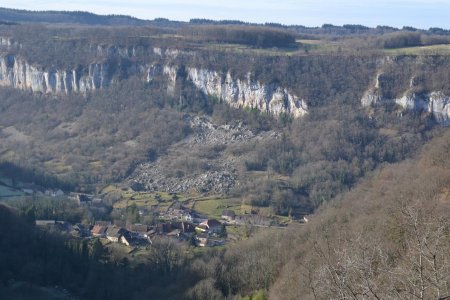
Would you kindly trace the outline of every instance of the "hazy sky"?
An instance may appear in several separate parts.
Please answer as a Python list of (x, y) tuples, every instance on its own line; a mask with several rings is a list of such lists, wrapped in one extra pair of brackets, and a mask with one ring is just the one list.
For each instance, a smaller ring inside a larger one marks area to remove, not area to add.
[(123, 14), (135, 16), (144, 19), (151, 19), (162, 17), (174, 20), (188, 20), (192, 18), (225, 19), (240, 20), (259, 23), (272, 22), (313, 26), (319, 26), (325, 23), (331, 23), (336, 25), (349, 24), (361, 24), (369, 26), (388, 25), (397, 27), (412, 26), (419, 28), (439, 27), (450, 29), (450, 0), (325, 0), (202, 0), (69, 0), (1, 0), (0, 6), (5, 7), (35, 10), (77, 10), (88, 11), (100, 14)]

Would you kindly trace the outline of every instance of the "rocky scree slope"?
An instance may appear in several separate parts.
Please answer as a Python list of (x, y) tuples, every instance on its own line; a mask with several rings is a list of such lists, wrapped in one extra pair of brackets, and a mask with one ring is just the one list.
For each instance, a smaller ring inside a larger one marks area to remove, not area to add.
[(249, 152), (242, 153), (238, 150), (233, 153), (233, 150), (271, 139), (278, 139), (280, 134), (275, 131), (263, 132), (256, 134), (240, 123), (229, 125), (217, 125), (213, 123), (206, 117), (192, 117), (186, 116), (191, 124), (192, 134), (180, 142), (172, 146), (168, 154), (159, 158), (154, 162), (144, 163), (138, 166), (129, 181), (130, 186), (137, 186), (150, 191), (162, 191), (172, 193), (182, 193), (191, 191), (213, 193), (227, 193), (236, 185), (240, 178), (240, 171)]

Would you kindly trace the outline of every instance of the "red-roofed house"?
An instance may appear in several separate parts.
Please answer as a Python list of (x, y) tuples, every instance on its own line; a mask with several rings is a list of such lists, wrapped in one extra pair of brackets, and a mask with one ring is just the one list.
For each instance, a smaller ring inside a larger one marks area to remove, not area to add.
[(91, 232), (94, 237), (105, 237), (106, 235), (106, 231), (108, 227), (106, 226), (96, 225), (92, 228)]
[(200, 223), (197, 227), (200, 231), (204, 232), (215, 233), (221, 233), (223, 229), (223, 225), (218, 220), (214, 219), (209, 219)]

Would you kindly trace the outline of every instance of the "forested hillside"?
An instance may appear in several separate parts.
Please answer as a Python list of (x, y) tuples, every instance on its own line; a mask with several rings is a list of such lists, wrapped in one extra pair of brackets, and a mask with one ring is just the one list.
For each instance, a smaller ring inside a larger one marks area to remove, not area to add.
[[(222, 250), (204, 253), (199, 256), (185, 256), (183, 247), (168, 241), (154, 245), (153, 256), (156, 260), (138, 267), (128, 266), (126, 261), (97, 263), (104, 253), (100, 243), (79, 244), (41, 233), (6, 207), (1, 206), (1, 283), (0, 288), (7, 295), (17, 293), (10, 285), (12, 280), (41, 285), (57, 284), (67, 288), (72, 295), (96, 299), (102, 298), (119, 299), (123, 296), (139, 298), (150, 297), (172, 299), (221, 299), (242, 295), (267, 295), (271, 299), (327, 299), (334, 296), (376, 299), (410, 299), (411, 295), (425, 299), (446, 299), (450, 294), (450, 264), (449, 260), (450, 242), (448, 214), (449, 210), (450, 158), (449, 130), (441, 130), (434, 139), (425, 145), (420, 154), (404, 162), (385, 166), (373, 172), (353, 190), (341, 195), (322, 207), (311, 219), (308, 225), (299, 225), (283, 230), (278, 229), (266, 230), (245, 241)], [(26, 211), (22, 218), (33, 218)]]
[[(420, 94), (433, 91), (448, 92), (448, 55), (396, 56), (389, 58), (378, 48), (363, 51), (352, 48), (363, 41), (359, 36), (354, 39), (339, 39), (331, 44), (324, 37), (315, 37), (326, 44), (309, 49), (303, 41), (287, 49), (251, 42), (275, 43), (280, 30), (250, 26), (196, 25), (175, 30), (156, 27), (111, 28), (65, 27), (37, 25), (4, 25), (0, 30), (5, 37), (2, 48), (4, 55), (1, 112), (2, 140), (1, 159), (55, 176), (79, 190), (94, 190), (98, 185), (125, 181), (141, 163), (156, 162), (166, 177), (184, 180), (210, 172), (223, 172), (217, 161), (227, 161), (231, 166), (225, 170), (238, 180), (225, 192), (230, 196), (243, 198), (247, 204), (264, 207), (270, 206), (276, 214), (288, 215), (291, 210), (310, 211), (321, 203), (352, 187), (359, 179), (382, 163), (399, 161), (408, 157), (427, 139), (436, 120), (435, 109), (407, 111), (386, 101), (368, 109), (361, 106), (361, 99), (377, 79), (381, 96), (389, 99), (402, 96), (403, 91)], [(196, 153), (206, 153), (213, 148), (196, 149), (191, 153), (185, 150), (183, 162), (169, 165), (157, 160), (171, 159), (170, 153), (177, 152), (178, 145), (198, 133), (192, 130), (191, 117), (201, 114), (216, 126), (241, 123), (257, 137), (256, 141), (242, 145), (220, 145), (217, 152), (198, 158)], [(284, 38), (290, 45), (299, 38), (291, 31), (284, 31)], [(371, 47), (371, 40), (393, 38), (390, 34), (365, 41), (364, 47)], [(131, 177), (139, 179), (144, 186), (150, 184), (139, 173)], [(401, 40), (408, 33), (399, 33), (397, 39)]]
[(0, 19), (6, 21), (17, 23), (21, 22), (38, 23), (40, 22), (45, 23), (72, 23), (96, 25), (144, 25), (149, 22), (128, 16), (120, 15), (101, 16), (91, 13), (79, 11), (78, 12), (60, 11), (48, 11), (42, 12), (30, 11), (14, 9), (0, 8)]
[[(35, 12), (0, 9), (0, 200), (8, 205), (0, 204), (0, 294), (8, 299), (23, 298), (125, 299), (446, 299), (450, 297), (450, 244), (448, 216), (450, 212), (450, 40), (448, 30), (404, 28), (324, 25), (318, 28), (196, 19), (186, 22), (174, 22), (164, 19), (145, 21), (123, 16), (101, 16), (80, 12)], [(119, 243), (119, 236), (93, 235), (98, 221), (116, 229), (143, 227), (146, 245), (133, 247)], [(36, 219), (59, 219), (50, 227), (35, 226)], [(220, 224), (219, 232), (205, 233), (211, 219)], [(86, 228), (87, 236), (55, 227)], [(214, 243), (200, 243), (200, 239), (210, 237)]]
[[(208, 274), (217, 280), (199, 283), (195, 292), (198, 297), (209, 298), (219, 291), (229, 294), (248, 294), (260, 289), (268, 290), (269, 299), (326, 299), (337, 297), (356, 299), (408, 299), (412, 297), (426, 299), (447, 299), (450, 295), (450, 238), (448, 214), (450, 210), (449, 186), (450, 182), (449, 166), (450, 162), (450, 135), (448, 129), (441, 131), (415, 158), (404, 162), (385, 166), (374, 172), (350, 192), (342, 194), (317, 212), (306, 227), (263, 233), (237, 247), (227, 250), (219, 264), (221, 268)], [(216, 291), (211, 291), (211, 285), (216, 287)]]

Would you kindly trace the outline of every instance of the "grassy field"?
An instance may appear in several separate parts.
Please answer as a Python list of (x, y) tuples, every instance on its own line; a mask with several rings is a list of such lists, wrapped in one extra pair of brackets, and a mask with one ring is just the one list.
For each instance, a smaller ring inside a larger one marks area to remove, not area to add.
[(232, 210), (238, 213), (240, 212), (241, 200), (237, 198), (228, 198), (212, 197), (210, 198), (206, 198), (195, 200), (194, 210), (202, 214), (209, 216), (209, 217), (220, 218), (222, 213), (224, 209)]
[(1, 299), (23, 299), (46, 300), (61, 300), (63, 299), (68, 300), (79, 299), (71, 296), (66, 290), (57, 288), (43, 287), (32, 284), (25, 282), (12, 282), (9, 286), (5, 287), (0, 287), (0, 291)]
[(3, 176), (0, 174), (0, 183), (6, 185), (11, 186), (13, 185), (13, 181), (10, 178)]
[(173, 204), (174, 198), (181, 202), (186, 202), (191, 199), (191, 195), (171, 194), (164, 192), (137, 192), (125, 191), (113, 185), (110, 185), (103, 188), (100, 193), (105, 196), (106, 195), (115, 195), (119, 200), (114, 203), (114, 208), (119, 209), (124, 209), (128, 206), (135, 204), (141, 209), (146, 209), (150, 210), (156, 206), (158, 206), (158, 211), (165, 211)]
[(144, 199), (134, 200), (124, 199), (119, 201), (114, 204), (114, 208), (123, 209), (130, 205), (134, 203), (135, 204), (140, 208), (145, 208), (150, 207), (154, 205), (157, 205), (158, 203), (157, 201), (151, 198), (147, 198), (149, 199)]
[(11, 150), (8, 150), (4, 151), (4, 152), (0, 154), (0, 159), (3, 160), (7, 161), (12, 160), (14, 160), (15, 156), (15, 152)]
[(257, 229), (247, 226), (238, 226), (232, 225), (226, 227), (228, 241), (235, 242), (247, 239), (253, 234), (254, 234)]
[(425, 46), (411, 47), (394, 49), (390, 49), (384, 50), (385, 54), (394, 55), (450, 55), (450, 45), (445, 44), (447, 45), (439, 45)]
[[(300, 39), (296, 41), (298, 45), (297, 47), (287, 48), (270, 48), (260, 49), (238, 44), (224, 44), (208, 43), (195, 45), (194, 48), (209, 50), (230, 52), (251, 54), (267, 56), (299, 56), (321, 54), (355, 52), (351, 45), (346, 44), (345, 42), (322, 40)], [(376, 49), (370, 50), (389, 55), (450, 55), (450, 45), (446, 44), (442, 44), (440, 45), (422, 46), (380, 50)]]
[(243, 204), (241, 205), (240, 206), (240, 210), (236, 213), (243, 214), (247, 214), (251, 213), (252, 210), (257, 210), (259, 215), (266, 216), (273, 216), (274, 214), (273, 209), (270, 207), (255, 207), (247, 204)]
[[(13, 183), (11, 179), (0, 175), (0, 198), (13, 197), (18, 197), (23, 196), (26, 194), (21, 191), (17, 189), (9, 188), (11, 187), (8, 187), (13, 185)], [(19, 184), (20, 186), (20, 182), (15, 184)]]
[(0, 198), (11, 197), (19, 197), (25, 195), (24, 193), (17, 190), (15, 190), (6, 186), (0, 184)]
[[(113, 204), (115, 209), (124, 209), (128, 206), (135, 204), (140, 208), (151, 210), (156, 209), (162, 212), (166, 211), (174, 202), (175, 198), (186, 207), (191, 209), (206, 217), (220, 219), (224, 210), (232, 210), (238, 215), (248, 214), (255, 210), (262, 216), (271, 217), (276, 216), (281, 224), (290, 222), (289, 218), (276, 215), (271, 207), (256, 207), (243, 203), (243, 199), (239, 198), (227, 197), (220, 195), (181, 194), (171, 194), (164, 192), (136, 192), (124, 191), (114, 185), (110, 185), (103, 188), (100, 192), (104, 195), (109, 194), (116, 194), (119, 200)], [(282, 181), (285, 179), (280, 176), (278, 180)], [(251, 175), (256, 176), (261, 175), (256, 173)]]
[(54, 171), (57, 174), (64, 174), (71, 171), (71, 166), (69, 166), (60, 161), (55, 160), (51, 160), (46, 162), (45, 161), (44, 166), (47, 168)]

